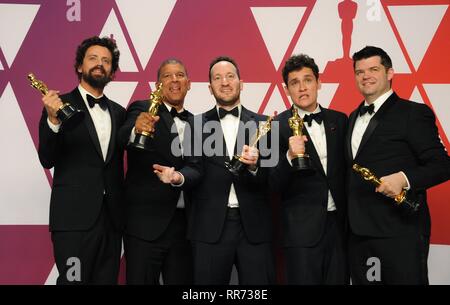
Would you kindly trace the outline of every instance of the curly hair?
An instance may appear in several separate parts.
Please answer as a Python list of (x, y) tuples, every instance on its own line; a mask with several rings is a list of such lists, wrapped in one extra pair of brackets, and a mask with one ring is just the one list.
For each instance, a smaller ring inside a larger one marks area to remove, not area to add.
[(114, 40), (108, 37), (103, 37), (101, 38), (97, 36), (93, 36), (84, 40), (77, 48), (75, 62), (74, 66), (75, 72), (80, 80), (82, 76), (78, 69), (82, 64), (87, 50), (92, 46), (98, 45), (107, 48), (110, 52), (112, 56), (112, 69), (111, 71), (113, 75), (117, 70), (119, 66), (119, 61), (120, 53)]
[(313, 72), (313, 73), (317, 81), (319, 78), (319, 69), (313, 58), (309, 57), (310, 56), (303, 54), (299, 54), (301, 55), (294, 55), (289, 58), (285, 63), (285, 65), (283, 68), (282, 73), (283, 79), (287, 87), (288, 85), (288, 76), (290, 72), (300, 70), (306, 67), (306, 68), (310, 68)]

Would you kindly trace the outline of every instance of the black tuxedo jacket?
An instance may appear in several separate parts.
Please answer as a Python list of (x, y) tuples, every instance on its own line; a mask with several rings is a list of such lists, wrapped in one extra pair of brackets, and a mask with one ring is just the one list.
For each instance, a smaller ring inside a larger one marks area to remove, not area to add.
[[(154, 137), (151, 141), (155, 151), (149, 152), (145, 150), (127, 149), (127, 159), (128, 165), (125, 183), (126, 187), (126, 233), (150, 241), (157, 239), (167, 228), (175, 212), (181, 189), (162, 183), (153, 171), (153, 164), (159, 164), (165, 166), (173, 167), (177, 170), (183, 166), (183, 158), (179, 149), (180, 145), (178, 134), (174, 120), (164, 104), (159, 107), (160, 120), (156, 124)], [(119, 132), (122, 143), (127, 143), (138, 115), (142, 112), (147, 112), (149, 107), (149, 100), (133, 102), (128, 109), (126, 122)], [(186, 211), (189, 211), (189, 199), (186, 193), (184, 198)], [(175, 148), (175, 155), (171, 150)]]
[[(358, 115), (359, 107), (350, 116), (348, 133), (346, 143), (346, 152), (348, 163), (348, 215), (352, 232), (358, 235), (376, 237), (390, 237), (414, 234), (430, 235), (430, 217), (426, 199), (426, 189), (449, 179), (450, 175), (450, 163), (449, 158), (439, 138), (434, 115), (432, 111), (428, 106), (401, 99), (394, 92), (373, 116), (363, 136), (357, 154), (353, 156), (351, 146), (351, 140), (353, 129)], [(405, 173), (409, 181), (411, 188), (409, 195), (422, 203), (420, 210), (416, 214), (407, 213), (407, 210), (396, 206), (394, 200), (383, 195), (375, 192), (375, 186), (364, 180), (356, 173), (349, 169), (355, 163), (370, 169), (378, 178), (400, 171)]]
[[(216, 107), (189, 120), (192, 136), (185, 134), (185, 151), (189, 151), (189, 155), (185, 154), (186, 165), (180, 171), (185, 178), (183, 189), (191, 191), (192, 205), (188, 233), (188, 237), (192, 240), (207, 242), (217, 242), (221, 235), (226, 218), (228, 201), (231, 184), (233, 183), (239, 203), (241, 220), (244, 230), (249, 241), (254, 243), (267, 242), (272, 239), (271, 212), (267, 194), (267, 168), (260, 167), (255, 175), (251, 174), (246, 168), (239, 177), (233, 176), (225, 166), (225, 162), (229, 160), (225, 142)], [(238, 132), (238, 138), (245, 134), (245, 144), (249, 144), (249, 137), (254, 134), (254, 130), (245, 129), (242, 125), (250, 121), (265, 121), (266, 117), (250, 111), (242, 107), (240, 119), (241, 123)], [(198, 148), (203, 147), (210, 147), (211, 142), (215, 142), (218, 153), (211, 154), (207, 151)], [(243, 143), (235, 145), (234, 152), (241, 154)], [(220, 127), (210, 129), (211, 124)]]
[(123, 225), (123, 147), (121, 147), (117, 138), (118, 130), (124, 122), (126, 113), (124, 108), (115, 102), (108, 100), (108, 108), (111, 118), (111, 135), (106, 160), (104, 160), (94, 124), (77, 87), (72, 92), (60, 96), (62, 100), (85, 112), (85, 118), (80, 124), (69, 130), (62, 127), (58, 133), (54, 133), (48, 125), (45, 108), (42, 114), (39, 127), (39, 159), (44, 168), (54, 168), (53, 184), (50, 205), (50, 231), (77, 231), (88, 230), (96, 221), (104, 202), (115, 227), (120, 230)]
[(345, 173), (345, 139), (347, 124), (347, 118), (345, 114), (321, 107), (326, 136), (327, 150), (327, 175), (324, 170), (312, 140), (305, 126), (303, 130), (308, 139), (305, 145), (306, 152), (309, 156), (315, 172), (311, 175), (306, 175), (300, 172), (293, 171), (287, 159), (286, 154), (289, 148), (288, 143), (292, 132), (287, 121), (292, 115), (291, 109), (282, 112), (276, 119), (279, 124), (279, 163), (271, 172), (270, 178), (271, 184), (280, 194), (282, 203), (281, 210), (281, 222), (284, 247), (311, 247), (318, 243), (324, 232), (326, 223), (328, 196), (328, 190), (330, 190), (336, 206), (340, 229), (344, 229), (346, 214)]

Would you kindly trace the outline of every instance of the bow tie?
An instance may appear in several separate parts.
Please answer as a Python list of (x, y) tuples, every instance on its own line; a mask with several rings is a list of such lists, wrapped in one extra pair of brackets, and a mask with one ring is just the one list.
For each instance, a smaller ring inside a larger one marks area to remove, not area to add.
[(188, 118), (188, 112), (186, 110), (180, 111), (182, 112), (177, 112), (177, 111), (173, 106), (170, 112), (170, 113), (173, 118), (177, 117), (181, 120), (186, 121)]
[(93, 108), (97, 103), (101, 108), (102, 110), (106, 110), (107, 108), (107, 100), (105, 96), (104, 95), (101, 97), (97, 99), (92, 96), (88, 94), (87, 96), (87, 100), (90, 108)]
[(230, 114), (236, 117), (239, 117), (239, 111), (238, 107), (234, 107), (232, 110), (228, 111), (222, 108), (219, 108), (219, 118), (221, 119), (225, 117), (226, 115)]
[(312, 124), (312, 121), (315, 120), (320, 126), (321, 122), (322, 124), (323, 118), (322, 112), (318, 112), (318, 113), (307, 114), (303, 117), (303, 121), (308, 123), (309, 128)]
[(368, 112), (370, 115), (374, 113), (374, 104), (370, 104), (369, 106), (362, 106), (359, 110), (359, 115), (361, 116)]

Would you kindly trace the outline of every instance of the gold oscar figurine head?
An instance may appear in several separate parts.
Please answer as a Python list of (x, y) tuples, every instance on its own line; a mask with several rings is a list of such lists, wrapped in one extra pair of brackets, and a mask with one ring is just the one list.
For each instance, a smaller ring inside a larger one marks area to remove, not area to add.
[(293, 115), (292, 117), (288, 119), (289, 127), (290, 127), (292, 131), (294, 136), (302, 135), (303, 125), (303, 121), (300, 117), (298, 113), (298, 111), (296, 107), (293, 107), (292, 110)]
[(372, 183), (376, 186), (378, 186), (381, 184), (381, 180), (374, 175), (368, 168), (362, 167), (360, 165), (356, 164), (354, 164), (352, 168), (352, 169), (360, 175), (363, 179)]
[(155, 90), (151, 92), (149, 100), (150, 100), (150, 106), (148, 111), (152, 116), (156, 116), (158, 112), (159, 107), (163, 101), (164, 99), (164, 97), (162, 91), (162, 83), (159, 83), (156, 90)]
[(48, 93), (48, 89), (45, 83), (37, 79), (33, 73), (29, 73), (27, 77), (28, 78), (30, 82), (30, 86), (38, 90), (44, 95), (45, 95)]
[(159, 83), (156, 90), (151, 92), (150, 96), (150, 100), (155, 102), (157, 103), (161, 103), (163, 101), (164, 97), (162, 91), (162, 83)]
[(273, 119), (272, 115), (271, 117), (270, 115), (265, 122), (261, 124), (260, 125), (256, 131), (250, 142), (250, 147), (256, 147), (257, 144), (259, 140), (271, 130), (271, 123)]

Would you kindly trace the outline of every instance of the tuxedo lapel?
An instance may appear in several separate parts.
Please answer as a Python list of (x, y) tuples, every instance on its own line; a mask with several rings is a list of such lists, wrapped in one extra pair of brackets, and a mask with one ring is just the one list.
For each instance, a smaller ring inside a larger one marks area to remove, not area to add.
[(352, 140), (352, 136), (357, 117), (358, 117), (359, 113), (359, 108), (362, 107), (363, 103), (361, 103), (359, 107), (354, 111), (350, 114), (349, 121), (349, 126), (348, 131), (346, 137), (346, 146), (347, 156), (347, 160), (352, 161), (354, 158), (352, 150), (352, 146), (351, 142)]
[[(230, 159), (228, 155), (228, 152), (222, 128), (216, 107), (215, 107), (204, 114), (204, 120), (202, 128), (209, 122), (215, 122), (214, 126), (218, 126), (217, 130), (214, 128), (207, 133), (203, 130), (202, 132), (203, 136), (203, 144), (211, 135), (215, 139), (221, 139), (217, 141), (222, 141), (222, 151), (220, 152), (217, 151), (219, 143), (215, 142), (215, 147), (211, 147), (214, 149), (215, 153), (211, 156), (211, 160), (212, 160), (219, 165), (225, 167), (225, 162), (229, 162)], [(208, 143), (211, 145), (211, 142)]]
[(364, 146), (370, 138), (377, 127), (380, 121), (383, 117), (386, 112), (393, 104), (398, 97), (394, 92), (383, 104), (380, 108), (374, 115), (370, 121), (364, 133), (359, 146), (356, 154), (354, 158), (355, 159), (357, 158), (360, 152)]
[[(168, 139), (171, 144), (173, 140), (177, 138), (177, 131), (174, 120), (172, 116), (169, 112), (166, 106), (164, 104), (160, 106), (158, 114), (163, 124), (161, 124), (157, 127), (162, 128), (160, 132), (165, 134), (161, 135), (166, 139)], [(174, 128), (176, 132), (172, 134), (172, 127)]]
[(73, 99), (73, 105), (80, 110), (84, 111), (85, 113), (84, 123), (87, 129), (92, 141), (95, 148), (97, 152), (103, 161), (103, 155), (98, 137), (95, 127), (95, 126), (85, 103), (77, 87), (72, 93)]
[(305, 143), (305, 147), (306, 155), (307, 153), (315, 166), (314, 167), (319, 170), (319, 172), (323, 175), (325, 175), (325, 173), (318, 154), (316, 149), (315, 148), (313, 141), (306, 127), (304, 127), (303, 130), (304, 135), (307, 136), (308, 141)]
[(112, 102), (108, 99), (106, 100), (108, 100), (107, 104), (110, 115), (111, 121), (111, 132), (109, 144), (107, 153), (105, 163), (109, 163), (112, 157), (114, 150), (116, 146), (116, 136), (118, 127), (117, 124), (117, 120), (114, 109), (113, 110)]
[[(177, 127), (174, 120), (172, 116), (164, 104), (159, 107), (158, 116), (160, 117), (160, 121), (156, 127), (156, 131), (154, 139), (156, 148), (160, 156), (178, 167), (182, 165), (181, 149), (181, 145)], [(172, 151), (173, 147), (175, 149), (180, 149), (180, 151)], [(180, 156), (176, 156), (179, 152)]]
[(327, 175), (331, 175), (331, 173), (335, 165), (336, 155), (335, 153), (337, 145), (337, 135), (336, 137), (337, 126), (336, 122), (330, 118), (329, 114), (325, 109), (321, 108), (323, 113), (323, 122), (325, 130), (327, 150)]
[[(176, 146), (181, 145), (177, 127), (176, 126), (175, 121), (171, 114), (166, 107), (167, 106), (161, 106), (158, 115), (160, 116), (160, 120), (164, 123), (159, 126), (161, 130), (159, 130), (163, 133), (161, 137), (163, 139), (169, 139), (169, 145), (170, 146), (165, 145), (162, 147), (169, 147), (173, 144), (172, 143)], [(187, 113), (188, 118), (193, 116), (194, 115), (190, 112), (186, 110), (183, 111)]]
[(235, 142), (234, 149), (234, 155), (240, 154), (242, 150), (243, 146), (238, 147), (238, 144), (245, 144), (237, 140), (240, 139), (244, 139), (246, 145), (249, 145), (250, 137), (252, 137), (256, 132), (256, 130), (250, 130), (246, 128), (245, 129), (245, 124), (250, 121), (254, 120), (254, 116), (245, 108), (241, 105), (241, 112), (237, 135)]

